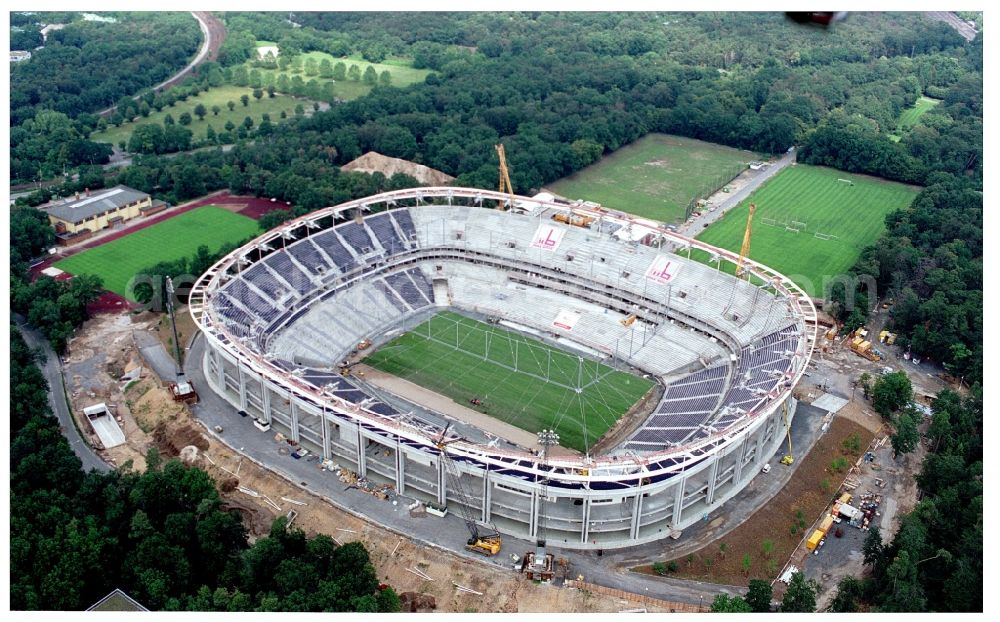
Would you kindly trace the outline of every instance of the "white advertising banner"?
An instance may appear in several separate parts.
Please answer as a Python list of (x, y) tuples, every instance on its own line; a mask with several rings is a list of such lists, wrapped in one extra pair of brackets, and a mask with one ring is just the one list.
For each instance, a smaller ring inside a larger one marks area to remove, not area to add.
[(537, 248), (549, 251), (556, 251), (566, 230), (548, 223), (541, 223), (535, 233), (531, 246)]
[(682, 264), (678, 261), (662, 254), (658, 254), (654, 259), (647, 270), (645, 276), (649, 279), (658, 282), (662, 284), (666, 284), (674, 280), (682, 267)]

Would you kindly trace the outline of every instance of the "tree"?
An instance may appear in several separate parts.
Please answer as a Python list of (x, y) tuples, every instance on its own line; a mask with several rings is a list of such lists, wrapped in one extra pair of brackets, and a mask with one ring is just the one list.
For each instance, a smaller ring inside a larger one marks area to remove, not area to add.
[(163, 125), (166, 126), (174, 125), (175, 121), (172, 115), (168, 113), (169, 114), (166, 114), (163, 120)]
[(837, 588), (837, 592), (830, 604), (828, 611), (838, 613), (852, 613), (860, 611), (860, 602), (864, 594), (864, 584), (862, 580), (852, 576), (846, 576), (839, 581)]
[(862, 388), (864, 397), (865, 399), (869, 399), (874, 385), (874, 378), (867, 372), (863, 372), (858, 379), (858, 385)]
[(189, 126), (192, 122), (192, 115), (188, 112), (183, 112), (179, 117), (179, 121), (182, 126)]
[(379, 75), (379, 85), (385, 87), (390, 86), (392, 80), (390, 72), (387, 70), (383, 70)]
[(357, 64), (352, 64), (349, 68), (347, 72), (347, 78), (352, 81), (360, 81), (361, 77), (361, 71)]
[(215, 144), (217, 140), (217, 136), (216, 132), (212, 126), (208, 125), (206, 129), (206, 139), (210, 144)]
[(745, 575), (749, 575), (752, 566), (752, 562), (750, 554), (746, 553), (742, 559), (741, 566)]
[(770, 612), (773, 593), (772, 585), (766, 580), (753, 579), (749, 581), (748, 591), (745, 600), (753, 612)]
[(319, 64), (319, 76), (322, 78), (329, 79), (333, 78), (333, 66), (330, 60), (324, 57)]
[(232, 112), (235, 108), (236, 104), (232, 100), (228, 100), (226, 105), (228, 109)]
[(294, 107), (294, 112), (296, 116), (300, 116), (304, 115), (304, 109), (302, 105), (303, 104), (296, 104), (295, 109)]
[(766, 538), (761, 544), (762, 551), (765, 558), (770, 559), (771, 556), (774, 550), (774, 542)]
[(753, 611), (750, 606), (741, 596), (730, 596), (726, 594), (717, 594), (714, 599), (711, 606), (711, 612), (716, 613), (748, 613)]
[(232, 132), (232, 130), (236, 127), (232, 120), (227, 120), (224, 126), (225, 130), (228, 132)]
[(318, 67), (317, 62), (314, 57), (310, 57), (305, 60), (304, 69), (306, 76), (316, 76), (318, 73)]
[(378, 76), (377, 72), (372, 65), (368, 65), (364, 72), (363, 79), (365, 83), (371, 86), (376, 85), (378, 80)]
[(818, 593), (819, 585), (814, 580), (806, 579), (805, 575), (800, 572), (792, 573), (791, 579), (782, 601), (781, 608), (781, 612), (806, 612), (811, 613), (815, 611), (816, 605), (816, 594)]
[(724, 542), (719, 543), (719, 548), (720, 556), (724, 559), (725, 559), (725, 555), (728, 549), (728, 544)]
[(246, 94), (244, 94), (240, 96), (240, 101), (244, 107), (248, 106), (249, 100), (249, 96)]
[(652, 571), (658, 575), (663, 576), (667, 574), (667, 567), (665, 563), (661, 561), (656, 561), (652, 566)]
[(253, 120), (250, 116), (246, 116), (243, 121), (241, 125), (248, 130), (252, 128), (254, 124)]
[(920, 435), (917, 427), (916, 418), (921, 415), (910, 409), (908, 409), (898, 415), (896, 423), (896, 431), (891, 438), (891, 443), (896, 456), (903, 454), (912, 452), (919, 445)]
[(268, 94), (269, 99), (270, 98), (275, 98), (276, 88), (274, 84), (269, 84), (266, 89)]
[(216, 104), (211, 107), (211, 110), (213, 114), (213, 116), (217, 116), (221, 111), (221, 107), (220, 106)]
[(198, 116), (199, 120), (204, 120), (204, 118), (207, 114), (207, 110), (203, 103), (198, 103), (194, 109), (194, 115)]
[(909, 403), (912, 399), (912, 384), (904, 371), (900, 371), (886, 374), (877, 379), (872, 390), (873, 406), (885, 419), (889, 419), (891, 415)]
[(336, 81), (344, 81), (346, 78), (346, 66), (344, 62), (337, 62), (333, 68), (333, 79)]

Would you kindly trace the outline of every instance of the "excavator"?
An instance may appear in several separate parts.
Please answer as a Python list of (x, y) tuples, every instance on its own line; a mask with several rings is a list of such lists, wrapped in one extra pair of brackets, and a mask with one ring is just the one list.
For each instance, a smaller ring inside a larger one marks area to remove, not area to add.
[(784, 465), (790, 465), (794, 463), (794, 459), (790, 434), (790, 427), (788, 419), (788, 412), (787, 399), (782, 406), (785, 428), (786, 426), (786, 431), (788, 446), (788, 453), (779, 461)]
[(456, 438), (445, 440), (447, 433), (451, 426), (450, 422), (434, 442), (439, 451), (448, 475), (450, 488), (459, 495), (459, 507), (470, 536), (465, 546), (469, 550), (487, 556), (493, 556), (500, 552), (502, 544), (502, 539), (492, 522), (490, 525), (491, 529), (482, 528), (472, 516), (469, 509), (471, 505), (460, 479), (460, 473), (447, 452), (447, 445), (462, 439)]

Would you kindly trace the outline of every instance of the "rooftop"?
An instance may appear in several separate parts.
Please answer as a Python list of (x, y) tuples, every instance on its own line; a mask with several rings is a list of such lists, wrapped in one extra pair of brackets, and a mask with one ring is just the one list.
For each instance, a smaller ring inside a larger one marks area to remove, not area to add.
[(149, 194), (121, 185), (88, 195), (76, 198), (69, 198), (40, 206), (41, 209), (50, 215), (68, 222), (79, 223), (104, 212), (117, 209), (125, 205), (148, 198)]

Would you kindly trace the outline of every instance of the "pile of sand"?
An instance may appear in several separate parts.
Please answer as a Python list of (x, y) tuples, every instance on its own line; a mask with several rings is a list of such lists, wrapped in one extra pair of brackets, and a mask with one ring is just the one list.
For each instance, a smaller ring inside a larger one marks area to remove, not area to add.
[(455, 178), (442, 172), (420, 164), (397, 158), (390, 157), (371, 151), (341, 167), (343, 171), (349, 171), (369, 173), (380, 172), (388, 178), (395, 174), (400, 173), (413, 177), (423, 185), (438, 186), (449, 184)]

